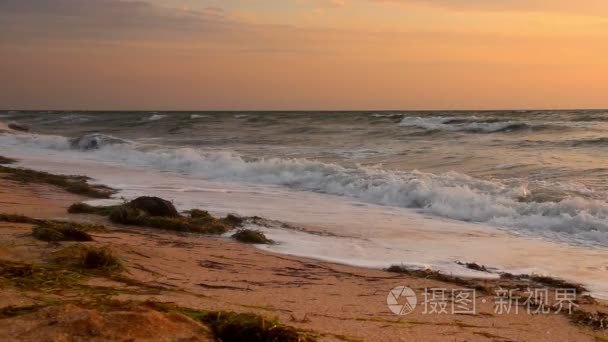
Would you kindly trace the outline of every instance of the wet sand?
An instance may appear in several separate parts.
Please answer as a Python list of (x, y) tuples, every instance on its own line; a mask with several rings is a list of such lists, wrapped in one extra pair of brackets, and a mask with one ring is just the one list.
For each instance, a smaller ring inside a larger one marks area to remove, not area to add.
[[(425, 288), (460, 289), (457, 285), (434, 280), (271, 253), (224, 238), (206, 237), (135, 227), (118, 227), (97, 216), (67, 214), (66, 207), (84, 198), (49, 186), (20, 184), (0, 179), (0, 213), (16, 213), (38, 218), (82, 221), (107, 224), (112, 230), (94, 234), (94, 241), (85, 244), (108, 247), (122, 259), (125, 269), (121, 275), (132, 281), (125, 282), (99, 277), (87, 279), (85, 285), (115, 290), (110, 298), (120, 301), (158, 301), (196, 309), (248, 312), (279, 319), (282, 323), (307, 331), (324, 341), (554, 341), (596, 341), (608, 338), (605, 332), (573, 324), (564, 314), (544, 314), (528, 315), (522, 307), (519, 313), (499, 314), (495, 313), (494, 294), (478, 291), (476, 295), (476, 314), (425, 314), (423, 305), (419, 304), (409, 315), (396, 316), (387, 308), (387, 296), (392, 287), (407, 286), (415, 291), (420, 303)], [(24, 263), (44, 263), (51, 252), (71, 243), (52, 244), (36, 241), (29, 233), (32, 225), (24, 224), (2, 223), (0, 227), (0, 260)], [(70, 327), (66, 325), (62, 336), (55, 332), (45, 335), (48, 331), (39, 312), (26, 315), (0, 319), (0, 340), (27, 340), (26, 335), (37, 331), (48, 340), (59, 340), (52, 337), (63, 336), (69, 341)], [(0, 292), (0, 308), (46, 303), (42, 298), (52, 296), (57, 303), (86, 300), (86, 295), (69, 292), (39, 293), (6, 287)], [(155, 328), (154, 324), (141, 324), (141, 333), (130, 336), (136, 340), (160, 340), (161, 335), (151, 337), (142, 333)], [(208, 338), (196, 333), (192, 322), (178, 323), (172, 321), (168, 326), (190, 332), (202, 340)], [(580, 304), (589, 310), (607, 310), (600, 304)], [(112, 319), (106, 318), (103, 329), (112, 329)], [(481, 285), (492, 285), (493, 280), (484, 280)]]

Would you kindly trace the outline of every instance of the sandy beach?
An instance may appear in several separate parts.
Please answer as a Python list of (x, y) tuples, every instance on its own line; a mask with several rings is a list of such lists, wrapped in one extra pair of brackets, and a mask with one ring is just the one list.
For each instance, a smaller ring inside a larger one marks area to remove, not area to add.
[[(135, 309), (109, 309), (99, 305), (100, 298), (121, 303), (167, 303), (181, 308), (249, 313), (272, 318), (322, 341), (552, 341), (558, 340), (601, 341), (608, 337), (604, 331), (574, 321), (564, 314), (528, 314), (522, 305), (518, 313), (496, 313), (495, 293), (487, 289), (510, 284), (504, 280), (478, 280), (464, 285), (477, 287), (474, 314), (429, 313), (421, 303), (425, 288), (445, 289), (448, 295), (464, 286), (421, 277), (346, 266), (307, 259), (274, 254), (223, 237), (210, 237), (147, 228), (115, 225), (99, 215), (66, 214), (68, 206), (88, 198), (48, 185), (23, 183), (0, 179), (0, 214), (19, 214), (35, 218), (101, 224), (107, 227), (105, 231), (91, 233), (94, 241), (49, 243), (35, 240), (31, 234), (32, 224), (1, 223), (0, 263), (44, 265), (52, 262), (52, 254), (75, 243), (108, 248), (120, 259), (124, 267), (120, 273), (111, 276), (87, 275), (78, 280), (78, 286), (70, 288), (27, 288), (3, 278), (0, 306), (5, 313), (0, 320), (0, 339), (5, 340), (119, 340), (115, 333), (121, 324), (115, 315), (138, 315), (132, 320), (137, 327), (129, 330), (125, 335), (137, 341), (156, 340), (213, 340), (213, 333), (203, 325), (179, 314), (162, 312), (150, 307)], [(416, 293), (419, 305), (411, 313), (401, 316), (392, 313), (386, 304), (390, 289), (406, 285)], [(603, 304), (579, 295), (576, 309), (591, 312), (606, 310)]]

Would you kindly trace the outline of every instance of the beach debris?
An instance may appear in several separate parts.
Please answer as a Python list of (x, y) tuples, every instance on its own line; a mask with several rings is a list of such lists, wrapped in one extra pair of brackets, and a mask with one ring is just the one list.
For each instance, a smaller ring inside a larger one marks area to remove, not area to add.
[(43, 222), (43, 220), (39, 220), (22, 215), (14, 214), (1, 214), (0, 212), (0, 221), (3, 222), (16, 223), (33, 224), (37, 224)]
[(444, 282), (449, 283), (465, 286), (472, 285), (468, 280), (450, 275), (445, 274), (440, 272), (429, 269), (417, 269), (409, 268), (404, 265), (393, 265), (385, 269), (385, 271), (395, 273), (403, 274), (415, 277), (436, 280)]
[(71, 175), (58, 175), (45, 172), (21, 168), (15, 168), (4, 166), (0, 166), (0, 173), (6, 174), (5, 178), (13, 181), (20, 182), (25, 184), (30, 183), (39, 183), (53, 185), (62, 188), (71, 193), (79, 194), (94, 198), (109, 198), (116, 191), (108, 187), (101, 185), (94, 185), (87, 182), (91, 179), (85, 176)]
[(117, 271), (122, 269), (122, 262), (113, 253), (108, 247), (98, 247), (87, 245), (72, 245), (55, 252), (53, 255), (53, 260), (56, 264), (74, 268), (112, 272)]
[(88, 241), (92, 241), (93, 239), (88, 233), (76, 228), (69, 223), (61, 224), (50, 223), (46, 223), (32, 228), (32, 234), (36, 239), (49, 242), (66, 241), (77, 241), (81, 242)]
[(603, 330), (608, 329), (608, 313), (599, 311), (591, 312), (580, 310), (575, 310), (570, 314), (568, 315), (569, 319), (574, 323), (578, 325), (590, 327), (595, 330)]
[(245, 219), (241, 217), (234, 214), (228, 214), (224, 219), (223, 217), (223, 221), (230, 225), (234, 227), (241, 227)]
[(463, 266), (469, 269), (481, 272), (491, 273), (486, 266), (478, 264), (473, 262), (469, 263), (465, 263), (458, 261), (457, 260), (456, 264)]
[(110, 214), (112, 210), (118, 206), (104, 206), (96, 207), (85, 203), (79, 202), (80, 203), (75, 203), (71, 205), (68, 209), (68, 213), (75, 214), (96, 214), (106, 216)]
[(266, 318), (252, 313), (239, 313), (223, 311), (206, 311), (184, 310), (184, 314), (209, 326), (213, 334), (216, 339), (225, 342), (251, 341), (252, 342), (277, 341), (294, 342), (315, 342), (316, 338), (308, 333), (299, 330), (295, 328), (281, 324), (277, 319)]
[(16, 162), (17, 160), (10, 158), (2, 156), (0, 156), (0, 164), (12, 164)]
[(44, 220), (32, 218), (23, 215), (11, 214), (4, 214), (0, 213), (0, 222), (18, 223), (25, 224), (32, 224), (41, 227), (57, 229), (74, 229), (86, 232), (106, 232), (107, 228), (103, 225), (73, 222), (54, 220)]
[(543, 275), (533, 274), (522, 274), (516, 275), (509, 273), (505, 272), (500, 274), (501, 279), (523, 280), (535, 282), (542, 285), (554, 288), (562, 288), (575, 289), (579, 293), (587, 292), (586, 288), (580, 284), (571, 282), (561, 279), (553, 277)]
[(274, 242), (267, 238), (264, 233), (258, 230), (244, 229), (240, 229), (235, 233), (231, 237), (236, 240), (244, 243), (257, 244), (271, 244)]
[(224, 218), (218, 218), (214, 217), (206, 211), (198, 209), (193, 209), (189, 211), (187, 216), (179, 214), (171, 202), (165, 200), (157, 197), (153, 197), (143, 196), (121, 205), (107, 206), (92, 206), (85, 203), (76, 203), (68, 208), (68, 213), (78, 213), (95, 214), (109, 217), (112, 222), (122, 224), (162, 229), (184, 232), (188, 232), (206, 234), (222, 234), (241, 225), (244, 220), (236, 215), (229, 215)]

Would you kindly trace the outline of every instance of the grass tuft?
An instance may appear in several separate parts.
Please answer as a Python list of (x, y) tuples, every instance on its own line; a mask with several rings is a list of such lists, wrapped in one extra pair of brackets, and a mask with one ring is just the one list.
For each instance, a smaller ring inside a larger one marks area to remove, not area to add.
[(257, 244), (271, 244), (274, 242), (267, 238), (261, 231), (246, 229), (239, 229), (236, 233), (232, 235), (232, 238), (236, 240), (244, 243)]

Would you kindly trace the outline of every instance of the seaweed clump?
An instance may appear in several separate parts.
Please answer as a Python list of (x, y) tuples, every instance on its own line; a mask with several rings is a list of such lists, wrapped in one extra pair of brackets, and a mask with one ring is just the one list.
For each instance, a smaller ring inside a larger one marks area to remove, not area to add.
[(271, 244), (274, 242), (265, 236), (263, 232), (255, 230), (245, 229), (239, 229), (236, 233), (232, 235), (232, 238), (236, 240), (244, 243), (257, 244)]
[(385, 271), (395, 273), (403, 274), (415, 277), (435, 280), (459, 285), (466, 286), (470, 285), (470, 282), (464, 279), (445, 274), (440, 272), (429, 269), (410, 269), (403, 265), (393, 265), (385, 269)]
[(556, 288), (562, 288), (575, 289), (579, 293), (585, 292), (588, 290), (580, 284), (570, 282), (562, 279), (546, 276), (535, 274), (530, 275), (526, 274), (515, 275), (507, 272), (499, 274), (502, 279), (508, 279), (527, 280), (532, 281), (545, 286)]
[(73, 224), (66, 222), (61, 223), (55, 222), (46, 222), (33, 228), (32, 229), (32, 234), (36, 239), (49, 242), (66, 241), (80, 241), (78, 242), (92, 241), (93, 239), (89, 233), (79, 229)]
[(82, 203), (76, 203), (67, 210), (71, 213), (88, 213), (106, 216), (114, 223), (155, 228), (175, 231), (208, 234), (222, 234), (242, 224), (243, 219), (234, 215), (229, 215), (225, 218), (215, 218), (206, 211), (195, 209), (191, 210), (187, 216), (179, 214), (175, 208), (170, 202), (157, 197), (140, 197), (132, 201), (116, 206), (95, 207)]
[(118, 257), (116, 257), (110, 249), (102, 247), (98, 247), (78, 245), (74, 245), (55, 252), (53, 259), (55, 263), (69, 267), (89, 270), (108, 271), (114, 271), (122, 269), (122, 264)]
[(18, 160), (15, 160), (15, 159), (2, 156), (0, 156), (0, 164), (12, 164), (16, 162)]
[(15, 263), (4, 261), (0, 261), (0, 285), (8, 283), (20, 289), (31, 289), (39, 291), (47, 291), (57, 289), (63, 290), (74, 287), (82, 275), (67, 269), (58, 268), (54, 265), (39, 265)]
[(285, 326), (275, 319), (270, 319), (250, 313), (240, 313), (220, 311), (214, 312), (210, 312), (187, 310), (183, 310), (182, 313), (209, 326), (217, 340), (228, 342), (246, 341), (257, 342), (274, 341), (297, 342), (315, 342), (316, 338), (294, 328), (289, 326)]
[(0, 173), (4, 173), (8, 175), (4, 178), (14, 181), (24, 183), (36, 183), (53, 185), (62, 188), (68, 192), (83, 195), (94, 198), (109, 198), (115, 191), (108, 187), (101, 185), (93, 185), (87, 182), (91, 179), (85, 176), (69, 175), (58, 175), (45, 172), (21, 168), (15, 168), (4, 166), (0, 166)]
[(594, 313), (580, 310), (575, 310), (570, 314), (568, 315), (569, 319), (574, 323), (578, 325), (590, 327), (595, 330), (599, 330), (608, 329), (608, 313), (598, 311)]
[(491, 273), (486, 266), (482, 265), (472, 262), (470, 263), (456, 262), (456, 264), (463, 266), (469, 269), (481, 272)]
[(3, 222), (15, 223), (32, 224), (37, 224), (43, 221), (39, 220), (28, 217), (23, 215), (13, 214), (0, 214), (0, 221)]
[(117, 208), (117, 206), (104, 206), (96, 207), (85, 203), (79, 202), (80, 203), (75, 203), (71, 205), (68, 209), (68, 213), (75, 214), (95, 214), (104, 216), (108, 216), (113, 210)]

